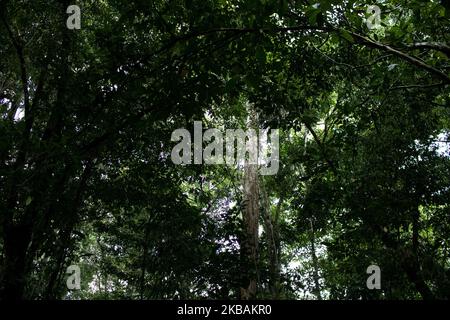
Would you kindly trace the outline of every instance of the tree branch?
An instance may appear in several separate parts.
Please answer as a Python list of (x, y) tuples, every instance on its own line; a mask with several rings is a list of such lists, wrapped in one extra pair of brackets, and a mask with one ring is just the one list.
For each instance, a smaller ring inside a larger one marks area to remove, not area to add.
[[(341, 29), (337, 29), (331, 26), (320, 26), (300, 25), (298, 26), (270, 28), (215, 28), (204, 31), (195, 31), (174, 39), (169, 43), (158, 50), (154, 54), (160, 53), (172, 47), (177, 43), (181, 41), (186, 41), (194, 38), (211, 34), (224, 32), (247, 33), (252, 33), (256, 32), (267, 33), (312, 30), (330, 32), (339, 32), (344, 31), (356, 38), (359, 43), (371, 47), (383, 50), (399, 57), (413, 65), (414, 65), (429, 72), (442, 80), (446, 83), (450, 83), (450, 77), (443, 72), (427, 64), (415, 57), (407, 54), (377, 41), (368, 38), (355, 32)], [(415, 46), (422, 47), (426, 46), (435, 49), (447, 50), (449, 47), (443, 44), (431, 43), (419, 43)]]
[(405, 46), (409, 49), (422, 49), (422, 48), (426, 49), (430, 49), (440, 51), (444, 53), (449, 57), (450, 57), (450, 46), (444, 43), (434, 42), (420, 42)]
[(448, 84), (442, 82), (440, 83), (436, 83), (424, 85), (419, 85), (421, 84), (416, 85), (412, 84), (413, 85), (406, 85), (396, 86), (389, 89), (389, 91), (393, 90), (406, 89), (411, 89), (415, 88), (420, 89), (435, 88), (433, 87), (447, 86)]
[(400, 51), (389, 46), (376, 41), (372, 40), (361, 35), (351, 31), (346, 31), (358, 40), (358, 42), (374, 48), (380, 49), (391, 53), (397, 56), (422, 69), (426, 70), (434, 75), (439, 78), (443, 80), (444, 83), (450, 83), (450, 77), (446, 74), (439, 70), (421, 61), (417, 58)]
[(20, 42), (20, 40), (15, 37), (3, 14), (2, 13), (1, 18), (2, 22), (5, 27), (13, 45), (16, 51), (19, 61), (21, 73), (21, 79), (23, 90), (24, 97), (25, 115), (27, 118), (27, 114), (31, 111), (29, 110), (30, 106), (28, 86), (28, 79), (26, 67), (25, 60), (23, 52), (23, 48)]

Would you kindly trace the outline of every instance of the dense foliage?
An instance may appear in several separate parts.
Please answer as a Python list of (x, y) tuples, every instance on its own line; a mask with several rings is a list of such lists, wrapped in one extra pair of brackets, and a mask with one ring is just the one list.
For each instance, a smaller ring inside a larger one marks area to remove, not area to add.
[[(280, 299), (448, 299), (450, 295), (450, 158), (449, 149), (450, 109), (450, 7), (447, 1), (391, 0), (369, 2), (325, 0), (303, 1), (273, 0), (77, 0), (0, 0), (0, 290), (4, 299), (224, 299), (247, 298)], [(171, 133), (179, 127), (192, 131), (194, 121), (202, 121), (204, 128), (280, 128), (280, 167), (278, 173), (249, 180), (248, 170), (237, 166), (195, 164), (178, 166), (171, 161)], [(67, 290), (66, 267), (77, 264), (81, 269), (81, 290)], [(381, 270), (381, 289), (370, 290), (366, 285), (368, 265), (378, 265)], [(74, 3), (81, 8), (81, 29), (68, 29), (66, 8)], [(256, 225), (246, 218), (249, 211), (246, 183), (253, 183), (257, 198), (251, 210), (258, 212)], [(367, 7), (373, 3), (381, 9), (380, 25), (369, 29), (374, 14)], [(248, 240), (249, 229), (254, 228), (257, 244)], [(255, 256), (245, 250), (248, 246), (257, 250)]]

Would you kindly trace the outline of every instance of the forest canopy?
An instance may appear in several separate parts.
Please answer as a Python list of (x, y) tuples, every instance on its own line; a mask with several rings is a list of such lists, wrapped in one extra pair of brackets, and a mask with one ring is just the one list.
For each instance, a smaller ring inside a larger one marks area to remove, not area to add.
[[(448, 1), (391, 0), (358, 1), (348, 0), (96, 0), (0, 0), (0, 299), (334, 299), (339, 300), (450, 299), (450, 5)], [(250, 150), (240, 161), (225, 162), (226, 153), (235, 154), (222, 138), (228, 130), (252, 131), (259, 136), (276, 131), (262, 146), (271, 150), (275, 170), (261, 174), (267, 163), (252, 163)], [(214, 142), (216, 163), (206, 163), (196, 156)], [(189, 155), (189, 162), (173, 161), (173, 150), (181, 150), (180, 159)], [(175, 149), (178, 143), (187, 148)]]

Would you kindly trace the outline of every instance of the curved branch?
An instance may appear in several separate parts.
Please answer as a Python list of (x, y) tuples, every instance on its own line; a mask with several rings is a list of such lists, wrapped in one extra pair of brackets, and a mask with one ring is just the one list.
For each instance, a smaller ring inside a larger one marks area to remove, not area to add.
[(440, 51), (444, 53), (449, 57), (450, 57), (450, 46), (444, 43), (434, 42), (420, 42), (405, 46), (409, 49), (430, 49)]
[(439, 70), (421, 61), (417, 58), (400, 51), (389, 46), (373, 40), (351, 31), (346, 31), (358, 40), (358, 42), (374, 48), (380, 49), (391, 53), (397, 56), (422, 69), (426, 70), (442, 80), (445, 83), (450, 83), (450, 77), (446, 74)]
[[(439, 78), (445, 83), (450, 83), (450, 77), (443, 72), (413, 56), (409, 55), (390, 46), (368, 38), (355, 32), (337, 28), (330, 26), (321, 26), (300, 25), (296, 26), (271, 28), (217, 28), (201, 31), (197, 31), (175, 38), (165, 46), (158, 50), (155, 54), (157, 54), (170, 48), (180, 41), (186, 41), (198, 37), (205, 36), (211, 34), (227, 32), (242, 33), (250, 33), (259, 32), (264, 33), (300, 31), (311, 30), (329, 32), (345, 32), (356, 38), (357, 42), (366, 46), (382, 50), (397, 56), (413, 65), (414, 65), (429, 72)], [(425, 46), (446, 50), (447, 46), (443, 44), (429, 43), (418, 43), (417, 46)]]

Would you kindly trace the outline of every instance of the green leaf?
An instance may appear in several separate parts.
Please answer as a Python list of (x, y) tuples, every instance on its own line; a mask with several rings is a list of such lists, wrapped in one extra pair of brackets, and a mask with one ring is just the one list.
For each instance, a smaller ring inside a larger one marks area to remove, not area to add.
[(345, 39), (351, 43), (354, 43), (354, 40), (352, 36), (349, 32), (345, 30), (341, 30), (340, 35)]
[(265, 63), (266, 61), (266, 53), (263, 47), (259, 46), (256, 48), (256, 52), (255, 55), (257, 60), (261, 63)]
[(316, 24), (318, 15), (321, 13), (320, 9), (314, 9), (306, 13), (308, 20), (311, 25), (315, 25)]
[(228, 93), (229, 92), (233, 91), (236, 87), (237, 83), (237, 79), (236, 78), (232, 78), (228, 81), (227, 81), (225, 89)]
[(437, 51), (433, 54), (437, 57), (444, 60), (448, 60), (448, 59), (447, 55), (439, 51)]

